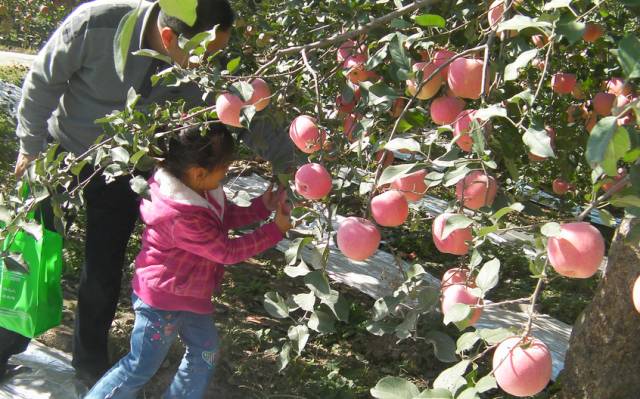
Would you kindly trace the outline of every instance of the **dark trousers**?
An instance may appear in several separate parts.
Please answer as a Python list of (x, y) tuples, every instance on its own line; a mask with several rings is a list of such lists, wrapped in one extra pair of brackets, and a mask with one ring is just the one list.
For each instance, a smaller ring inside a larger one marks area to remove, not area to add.
[[(76, 368), (92, 374), (102, 374), (110, 368), (107, 345), (108, 332), (115, 314), (119, 296), (127, 244), (138, 217), (139, 199), (129, 186), (130, 177), (122, 177), (107, 185), (102, 176), (96, 176), (84, 190), (86, 205), (85, 248), (85, 260), (81, 274), (76, 313), (73, 343), (73, 358), (72, 365)], [(7, 358), (24, 350), (29, 339), (12, 333), (17, 343), (5, 348), (4, 339), (0, 340), (0, 353)]]
[(119, 296), (127, 244), (134, 228), (138, 217), (139, 200), (136, 194), (131, 190), (128, 177), (120, 178), (107, 185), (101, 176), (91, 182), (84, 191), (86, 202), (86, 219), (85, 261), (81, 275), (75, 322), (72, 365), (77, 369), (81, 368), (91, 373), (102, 374), (112, 367), (108, 357), (107, 341), (109, 329), (114, 318)]

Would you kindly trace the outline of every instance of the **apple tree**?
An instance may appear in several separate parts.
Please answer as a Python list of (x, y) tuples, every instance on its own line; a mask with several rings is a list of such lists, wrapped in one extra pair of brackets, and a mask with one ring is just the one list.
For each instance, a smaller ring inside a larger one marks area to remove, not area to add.
[[(11, 197), (2, 216), (7, 226), (0, 235), (28, 226), (23, 217), (38, 201), (50, 196), (59, 217), (64, 207), (80, 203), (79, 189), (62, 190), (87, 163), (108, 177), (149, 170), (163, 154), (158, 142), (186, 125), (227, 124), (258, 154), (272, 163), (274, 175), (291, 189), (298, 234), (286, 254), (285, 274), (304, 282), (305, 290), (289, 297), (274, 291), (264, 294), (265, 311), (286, 325), (288, 333), (279, 337), (279, 366), (282, 371), (317, 335), (330, 334), (349, 317), (349, 303), (330, 282), (327, 266), (337, 254), (330, 250), (335, 242), (341, 254), (355, 262), (366, 262), (379, 248), (392, 251), (393, 232), (419, 213), (426, 193), (432, 191), (448, 200), (447, 210), (424, 226), (424, 240), (432, 240), (438, 251), (459, 257), (459, 266), (446, 272), (441, 287), (430, 286), (420, 263), (402, 270), (405, 281), (373, 304), (368, 332), (431, 344), (443, 370), (429, 386), (420, 387), (399, 376), (387, 376), (370, 389), (374, 398), (481, 398), (496, 388), (516, 397), (533, 396), (547, 388), (553, 372), (550, 346), (532, 333), (537, 301), (551, 278), (593, 279), (608, 254), (608, 262), (595, 299), (575, 326), (565, 372), (558, 393), (564, 397), (635, 397), (640, 386), (634, 365), (640, 349), (634, 339), (640, 331), (640, 319), (633, 306), (640, 308), (639, 260), (640, 216), (640, 104), (635, 86), (640, 75), (639, 9), (635, 1), (554, 0), (545, 2), (528, 0), (312, 1), (275, 2), (266, 0), (238, 3), (239, 17), (229, 52), (210, 55), (204, 51), (216, 30), (183, 40), (183, 47), (191, 52), (192, 69), (171, 65), (154, 77), (154, 84), (198, 83), (203, 89), (208, 106), (187, 110), (179, 101), (144, 110), (136, 109), (137, 94), (132, 91), (126, 109), (105, 117), (105, 135), (85, 155), (56, 154), (54, 147), (36, 162), (31, 174), (32, 196), (27, 202)], [(527, 254), (533, 289), (529, 297), (490, 302), (491, 291), (500, 283), (502, 260), (487, 249), (493, 235), (515, 230), (530, 234)], [(508, 328), (474, 328), (484, 309), (515, 303), (529, 305), (525, 323)], [(195, 1), (163, 1), (160, 6), (186, 21), (194, 16)], [(554, 193), (557, 209), (532, 215), (530, 200)], [(125, 18), (115, 60), (122, 68), (128, 55)], [(590, 220), (619, 229), (611, 247)], [(132, 180), (133, 189), (145, 196), (146, 182), (140, 176)], [(596, 371), (587, 359), (597, 355), (601, 366), (617, 374)]]

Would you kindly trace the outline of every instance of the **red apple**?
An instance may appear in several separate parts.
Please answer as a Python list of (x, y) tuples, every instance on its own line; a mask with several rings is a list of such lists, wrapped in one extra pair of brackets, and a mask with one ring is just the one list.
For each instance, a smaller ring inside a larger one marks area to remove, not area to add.
[(590, 43), (594, 42), (604, 34), (604, 29), (599, 24), (591, 23), (587, 23), (584, 30), (583, 34), (583, 38), (586, 42), (590, 42)]
[(454, 123), (457, 117), (463, 110), (465, 106), (465, 101), (456, 97), (442, 96), (432, 100), (430, 107), (430, 112), (432, 120), (439, 125), (446, 125)]
[(551, 82), (553, 91), (559, 94), (570, 94), (574, 89), (577, 83), (577, 79), (575, 74), (565, 73), (556, 73), (552, 78)]
[(460, 268), (451, 268), (446, 271), (443, 276), (441, 282), (441, 290), (443, 291), (449, 287), (455, 285), (462, 285), (470, 287), (475, 289), (475, 283), (470, 277), (470, 272), (468, 269)]
[(603, 261), (605, 250), (604, 240), (600, 232), (589, 223), (581, 222), (562, 224), (559, 236), (549, 238), (547, 247), (547, 251), (549, 262), (556, 271), (563, 276), (577, 278), (588, 278), (594, 275)]
[(221, 122), (227, 125), (238, 127), (242, 127), (240, 120), (240, 111), (244, 104), (242, 100), (236, 95), (229, 93), (223, 93), (216, 99), (216, 112)]
[(337, 232), (337, 245), (341, 252), (349, 259), (358, 261), (362, 261), (374, 254), (378, 247), (381, 239), (380, 233), (375, 225), (369, 220), (357, 217), (348, 217), (341, 222)]
[(318, 200), (326, 196), (331, 191), (332, 185), (332, 180), (330, 175), (322, 165), (315, 163), (308, 163), (299, 168), (295, 175), (295, 185), (296, 191), (306, 199), (314, 200)]
[(596, 94), (593, 98), (592, 102), (594, 110), (597, 115), (603, 116), (607, 116), (611, 115), (611, 111), (615, 101), (616, 101), (616, 97), (614, 94), (601, 92)]
[[(456, 96), (471, 99), (479, 99), (482, 91), (482, 75), (484, 67), (484, 63), (482, 60), (466, 58), (458, 58), (449, 65), (448, 78), (447, 78), (449, 87)], [(488, 89), (489, 83), (488, 75), (485, 88)]]
[(456, 304), (464, 304), (477, 307), (473, 309), (471, 315), (467, 319), (457, 323), (459, 326), (464, 327), (470, 326), (476, 323), (481, 316), (483, 303), (482, 299), (478, 297), (471, 292), (471, 288), (463, 285), (452, 285), (442, 291), (442, 313), (445, 314)]
[(424, 180), (427, 174), (427, 170), (423, 169), (396, 179), (391, 184), (392, 188), (403, 193), (408, 202), (414, 202), (420, 200), (424, 195), (427, 189), (427, 186)]
[(456, 255), (467, 255), (469, 248), (468, 242), (472, 240), (472, 233), (470, 227), (455, 230), (446, 237), (443, 237), (443, 234), (447, 219), (455, 215), (451, 213), (443, 213), (434, 219), (432, 227), (432, 235), (434, 243), (439, 251), (443, 253), (448, 253)]
[[(441, 75), (437, 74), (426, 83), (422, 87), (420, 91), (416, 97), (423, 100), (431, 98), (437, 94), (443, 82)], [(413, 72), (422, 71), (422, 80), (425, 80), (429, 78), (438, 67), (432, 62), (425, 63), (421, 62), (413, 65)], [(416, 94), (417, 89), (419, 82), (412, 80), (406, 80), (407, 89), (412, 96)]]
[(527, 338), (523, 343), (521, 337), (511, 337), (500, 343), (493, 354), (493, 373), (500, 388), (509, 394), (519, 397), (526, 397), (535, 395), (543, 390), (550, 381), (552, 373), (552, 358), (548, 347), (540, 340), (533, 338)]
[(253, 89), (253, 93), (251, 98), (248, 103), (254, 105), (257, 112), (261, 111), (269, 105), (271, 96), (271, 91), (267, 82), (260, 78), (255, 78), (251, 83)]
[[(435, 52), (433, 58), (433, 63), (438, 67), (443, 65), (450, 59), (457, 55), (455, 52), (444, 49)], [(448, 65), (442, 69), (440, 73), (443, 79), (447, 80), (449, 68), (449, 65)]]
[(456, 196), (459, 201), (464, 201), (464, 206), (468, 208), (477, 210), (485, 206), (490, 206), (492, 205), (497, 193), (497, 185), (496, 180), (492, 177), (479, 170), (475, 170), (470, 173), (462, 180), (456, 184)]
[(373, 218), (379, 225), (387, 227), (394, 227), (402, 225), (408, 217), (409, 210), (408, 203), (404, 195), (400, 192), (396, 190), (390, 190), (376, 196), (371, 200), (371, 210)]
[(474, 119), (475, 110), (464, 110), (457, 115), (454, 122), (453, 126), (454, 130), (454, 136), (458, 138), (455, 144), (465, 152), (470, 152), (473, 144), (473, 140), (469, 133), (471, 129), (471, 124)]
[(289, 131), (290, 138), (301, 151), (305, 153), (312, 153), (317, 151), (322, 148), (322, 144), (326, 138), (326, 134), (318, 128), (315, 122), (315, 119), (306, 115), (300, 115), (293, 120), (290, 126)]

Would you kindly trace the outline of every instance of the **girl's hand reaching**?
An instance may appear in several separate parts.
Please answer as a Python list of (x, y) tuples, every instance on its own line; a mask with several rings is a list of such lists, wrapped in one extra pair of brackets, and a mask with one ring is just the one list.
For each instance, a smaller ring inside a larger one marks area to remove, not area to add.
[(271, 183), (268, 188), (262, 196), (262, 199), (265, 206), (269, 211), (273, 211), (278, 209), (279, 205), (285, 203), (287, 196), (286, 192), (284, 187), (279, 186), (275, 192), (273, 190), (273, 183)]
[(291, 223), (290, 216), (290, 206), (284, 201), (280, 203), (277, 209), (274, 221), (282, 233), (284, 234), (293, 227)]

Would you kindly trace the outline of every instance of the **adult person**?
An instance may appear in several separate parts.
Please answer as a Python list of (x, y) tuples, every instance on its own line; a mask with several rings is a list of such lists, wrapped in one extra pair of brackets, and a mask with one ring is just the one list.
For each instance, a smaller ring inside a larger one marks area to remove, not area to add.
[[(143, 1), (131, 42), (123, 80), (118, 77), (114, 61), (113, 43), (119, 23), (128, 12), (138, 7), (139, 0), (98, 0), (82, 4), (66, 18), (39, 53), (24, 83), (18, 113), (17, 135), (20, 141), (20, 152), (16, 163), (15, 176), (21, 177), (29, 164), (45, 147), (48, 140), (55, 140), (64, 150), (79, 154), (85, 152), (103, 132), (94, 121), (115, 110), (125, 108), (128, 90), (132, 87), (142, 96), (137, 107), (183, 98), (190, 107), (202, 105), (202, 93), (193, 83), (176, 87), (152, 86), (150, 78), (164, 62), (131, 53), (144, 48), (154, 50), (169, 57), (179, 66), (188, 67), (188, 53), (179, 47), (180, 34), (188, 38), (218, 26), (216, 39), (209, 44), (208, 52), (222, 50), (228, 43), (235, 16), (228, 0), (197, 0), (197, 20), (192, 27), (164, 13), (157, 2)], [(101, 175), (93, 178), (84, 191), (86, 204), (85, 257), (80, 280), (73, 341), (73, 365), (79, 378), (91, 385), (110, 368), (107, 346), (108, 333), (117, 305), (127, 244), (138, 217), (138, 198), (129, 185), (129, 177), (121, 177), (108, 185)], [(0, 342), (0, 361), (8, 354), (14, 354), (24, 347), (29, 338), (14, 335), (8, 348)]]

